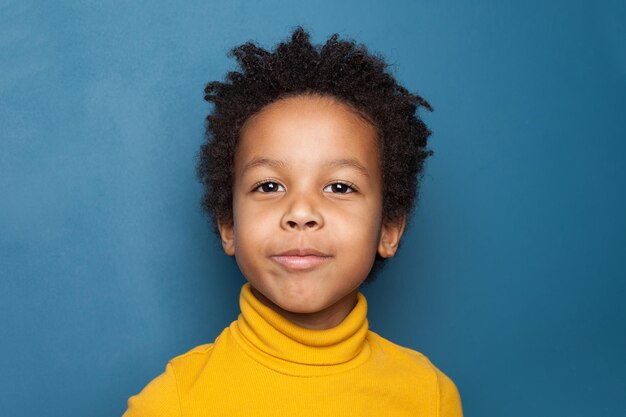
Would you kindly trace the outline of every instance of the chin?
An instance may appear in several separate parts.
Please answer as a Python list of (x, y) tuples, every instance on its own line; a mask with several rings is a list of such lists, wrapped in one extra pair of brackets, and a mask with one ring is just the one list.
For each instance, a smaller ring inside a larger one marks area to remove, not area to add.
[(288, 312), (296, 314), (307, 314), (316, 313), (324, 309), (324, 305), (319, 305), (316, 303), (305, 303), (289, 302), (284, 303), (274, 303), (282, 309)]
[(284, 310), (296, 314), (310, 314), (317, 313), (324, 310), (328, 307), (333, 304), (331, 301), (329, 305), (328, 295), (323, 292), (312, 291), (301, 294), (293, 294), (290, 296), (284, 293), (280, 303), (275, 303), (278, 305)]

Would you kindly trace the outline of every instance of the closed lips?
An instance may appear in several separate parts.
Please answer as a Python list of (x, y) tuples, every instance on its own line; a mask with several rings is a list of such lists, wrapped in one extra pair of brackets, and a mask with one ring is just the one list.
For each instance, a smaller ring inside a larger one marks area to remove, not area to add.
[(333, 257), (313, 249), (293, 249), (281, 253), (272, 257), (274, 260), (288, 269), (299, 270), (304, 270), (314, 268), (327, 262)]
[(291, 249), (280, 253), (276, 256), (312, 256), (325, 257), (329, 257), (330, 255), (321, 252), (315, 249), (311, 248), (298, 248), (296, 249)]

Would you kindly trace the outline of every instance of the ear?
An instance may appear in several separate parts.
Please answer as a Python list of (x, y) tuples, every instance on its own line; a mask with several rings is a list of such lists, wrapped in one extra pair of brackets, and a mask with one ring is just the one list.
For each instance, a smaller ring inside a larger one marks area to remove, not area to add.
[(235, 254), (234, 224), (232, 222), (228, 223), (224, 223), (218, 220), (218, 228), (221, 238), (222, 245), (224, 250), (227, 255), (232, 256), (236, 255)]
[(378, 248), (378, 254), (384, 258), (389, 258), (394, 256), (398, 248), (399, 243), (406, 225), (406, 216), (405, 214), (399, 219), (392, 222), (384, 221), (381, 230)]

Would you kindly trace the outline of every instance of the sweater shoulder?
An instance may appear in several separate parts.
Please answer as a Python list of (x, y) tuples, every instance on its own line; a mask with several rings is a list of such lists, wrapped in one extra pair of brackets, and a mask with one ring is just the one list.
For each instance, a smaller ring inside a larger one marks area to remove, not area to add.
[(195, 347), (182, 354), (179, 355), (171, 359), (170, 362), (177, 363), (181, 363), (187, 361), (192, 361), (201, 357), (206, 356), (210, 354), (214, 347), (214, 343), (205, 343), (207, 344), (202, 344)]
[(128, 407), (123, 417), (167, 415), (170, 416), (178, 416), (182, 415), (179, 395), (181, 379), (190, 373), (197, 373), (212, 351), (214, 344), (210, 343), (197, 346), (184, 353), (179, 355), (168, 361), (164, 372), (151, 381), (137, 394), (129, 398), (127, 403)]
[(169, 360), (169, 362), (177, 373), (189, 373), (196, 369), (201, 369), (209, 360), (215, 348), (215, 343), (205, 343), (197, 346)]
[(377, 333), (370, 330), (369, 335), (372, 341), (380, 347), (384, 352), (392, 354), (402, 360), (407, 360), (420, 367), (431, 370), (435, 367), (427, 356), (420, 352), (397, 344), (382, 336)]
[(393, 363), (386, 366), (399, 367), (406, 370), (411, 369), (415, 378), (424, 381), (429, 381), (434, 390), (434, 394), (436, 398), (438, 416), (443, 417), (463, 417), (461, 400), (459, 392), (454, 382), (431, 361), (427, 356), (420, 352), (397, 344), (381, 336), (374, 332), (369, 331), (372, 342), (378, 345), (386, 358)]

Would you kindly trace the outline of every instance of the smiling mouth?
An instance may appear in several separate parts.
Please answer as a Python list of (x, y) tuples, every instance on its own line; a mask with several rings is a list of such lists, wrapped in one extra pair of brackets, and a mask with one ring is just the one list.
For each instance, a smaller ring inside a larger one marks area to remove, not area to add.
[(302, 271), (312, 269), (327, 263), (332, 259), (332, 256), (324, 254), (315, 250), (299, 249), (295, 249), (270, 257), (275, 261), (285, 268), (291, 270)]

